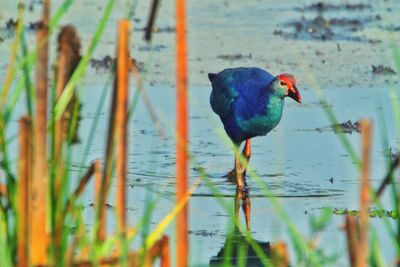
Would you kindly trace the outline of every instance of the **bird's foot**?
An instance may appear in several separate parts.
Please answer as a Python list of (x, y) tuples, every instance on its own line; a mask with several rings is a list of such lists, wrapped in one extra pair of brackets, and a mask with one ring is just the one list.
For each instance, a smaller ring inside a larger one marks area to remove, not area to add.
[(235, 182), (236, 174), (236, 173), (235, 169), (234, 169), (230, 171), (225, 175), (222, 177), (228, 178), (226, 179), (230, 182)]
[[(223, 177), (228, 179), (226, 180), (232, 183), (237, 183), (237, 179), (236, 172), (234, 169), (230, 171), (225, 175)], [(247, 186), (246, 179), (246, 173), (245, 171), (242, 175), (242, 179), (244, 187), (245, 186)]]

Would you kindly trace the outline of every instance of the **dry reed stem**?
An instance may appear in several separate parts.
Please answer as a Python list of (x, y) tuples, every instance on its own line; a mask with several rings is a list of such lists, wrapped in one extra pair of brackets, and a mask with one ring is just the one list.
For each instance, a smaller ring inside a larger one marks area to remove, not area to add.
[(29, 253), (28, 246), (29, 240), (28, 242), (29, 214), (30, 209), (29, 206), (29, 185), (32, 172), (32, 142), (31, 144), (32, 128), (31, 119), (28, 117), (22, 117), (19, 122), (20, 127), (19, 140), (19, 146), (20, 152), (18, 164), (19, 171), (18, 172), (19, 179), (18, 180), (18, 208), (17, 217), (18, 221), (17, 238), (17, 244), (18, 266), (23, 267), (28, 266)]
[(0, 197), (7, 197), (8, 195), (8, 191), (6, 185), (2, 184), (0, 184)]
[(153, 0), (151, 8), (148, 22), (146, 28), (145, 36), (145, 40), (148, 42), (151, 40), (153, 27), (155, 21), (156, 13), (158, 9), (159, 4), (159, 0)]
[[(109, 257), (105, 257), (101, 259), (99, 265), (102, 266), (111, 266), (115, 265), (116, 266), (120, 266), (120, 260), (118, 256), (111, 256)], [(133, 267), (139, 266), (137, 262), (138, 262), (138, 257), (136, 253), (132, 252), (128, 254), (128, 266)], [(77, 267), (90, 267), (94, 266), (90, 260), (78, 260), (80, 261), (75, 261), (72, 266)]]
[(161, 267), (169, 267), (170, 265), (169, 252), (169, 238), (165, 235), (163, 235), (160, 240), (157, 241), (146, 253), (144, 262), (143, 266), (146, 267), (151, 267), (154, 261), (157, 257), (160, 257), (161, 261), (160, 263)]
[(369, 246), (368, 239), (368, 223), (369, 215), (368, 215), (370, 200), (371, 200), (370, 191), (370, 186), (369, 181), (370, 177), (369, 173), (370, 167), (370, 159), (371, 141), (372, 143), (371, 134), (372, 126), (370, 120), (362, 120), (360, 124), (361, 124), (362, 139), (362, 161), (360, 181), (360, 233), (358, 251), (356, 265), (358, 267), (363, 267), (368, 265)]
[[(179, 202), (185, 195), (188, 190), (188, 119), (187, 96), (187, 53), (186, 30), (186, 11), (185, 0), (176, 0), (176, 48), (177, 88), (177, 102), (176, 106), (177, 118), (177, 143), (176, 147), (177, 153), (177, 161), (176, 165), (177, 175), (177, 180), (176, 201)], [(177, 266), (182, 267), (187, 266), (188, 256), (188, 205), (186, 204), (182, 209), (177, 216), (177, 248), (176, 252), (177, 260)]]
[(356, 218), (349, 215), (346, 215), (345, 220), (345, 228), (347, 239), (347, 244), (348, 248), (349, 258), (350, 265), (351, 267), (356, 266), (356, 262), (358, 249), (359, 233), (359, 228), (358, 221)]
[(146, 92), (143, 84), (143, 80), (140, 76), (140, 72), (138, 75), (137, 82), (137, 86), (142, 98), (143, 102), (149, 113), (151, 119), (159, 135), (162, 140), (167, 140), (165, 131), (162, 126), (160, 119), (159, 119), (155, 110), (150, 100), (150, 98)]
[(47, 202), (48, 176), (47, 163), (47, 121), (48, 67), (48, 28), (49, 16), (50, 0), (45, 0), (43, 4), (43, 9), (42, 26), (37, 33), (37, 43), (41, 44), (38, 50), (38, 63), (36, 71), (37, 92), (36, 95), (36, 109), (34, 123), (34, 138), (33, 161), (33, 173), (31, 198), (32, 220), (29, 231), (30, 235), (30, 263), (33, 265), (45, 265), (47, 261), (47, 251), (49, 238), (48, 231), (47, 210), (46, 212)]
[(119, 226), (118, 228), (121, 233), (125, 234), (126, 228), (126, 187), (127, 165), (128, 131), (128, 122), (127, 117), (129, 92), (128, 94), (129, 78), (129, 72), (128, 67), (130, 59), (129, 52), (129, 37), (131, 25), (129, 20), (122, 20), (119, 22), (118, 33), (117, 58), (117, 65), (116, 86), (115, 90), (117, 90), (116, 95), (115, 130), (116, 150), (116, 181), (117, 185), (116, 198), (116, 206)]
[[(79, 62), (81, 57), (79, 52), (80, 48), (80, 40), (73, 26), (66, 26), (62, 28), (58, 37), (58, 55), (56, 75), (56, 98), (58, 100)], [(54, 196), (57, 196), (60, 190), (62, 173), (63, 169), (62, 162), (63, 161), (62, 154), (62, 147), (63, 143), (66, 138), (68, 130), (67, 123), (67, 114), (64, 113), (60, 119), (55, 124), (54, 143), (55, 165), (57, 169), (55, 177)], [(71, 105), (69, 105), (67, 109), (68, 116), (72, 117)], [(76, 99), (75, 93), (70, 103), (73, 103), (73, 99)]]
[(164, 235), (162, 238), (163, 242), (163, 246), (162, 248), (160, 258), (161, 256), (161, 263), (160, 261), (161, 267), (170, 267), (170, 244), (168, 236)]
[(92, 163), (87, 170), (83, 177), (81, 178), (79, 183), (77, 187), (67, 201), (67, 203), (66, 205), (63, 213), (66, 214), (69, 212), (72, 207), (73, 201), (79, 197), (82, 193), (88, 183), (90, 179), (93, 175), (95, 171), (95, 164), (93, 161)]
[(94, 199), (95, 211), (99, 208), (103, 209), (102, 210), (103, 215), (98, 222), (98, 229), (97, 236), (98, 240), (103, 241), (105, 238), (105, 232), (106, 234), (105, 227), (106, 209), (104, 205), (101, 207), (98, 207), (99, 203), (100, 194), (102, 178), (102, 169), (100, 160), (95, 160), (93, 161), (94, 167), (94, 172), (95, 186), (94, 193), (95, 191)]
[(114, 82), (114, 87), (111, 105), (111, 109), (110, 113), (108, 131), (105, 158), (105, 163), (104, 170), (100, 184), (99, 194), (97, 195), (96, 202), (97, 205), (96, 210), (96, 219), (99, 223), (99, 228), (97, 229), (96, 240), (101, 241), (101, 235), (102, 227), (105, 227), (106, 220), (105, 215), (105, 206), (110, 185), (112, 172), (113, 162), (114, 147), (115, 125), (115, 118), (117, 95), (117, 78)]
[(71, 210), (76, 199), (80, 196), (94, 173), (95, 168), (94, 163), (92, 163), (85, 174), (84, 175), (80, 180), (80, 181), (77, 187), (74, 191), (69, 197), (66, 203), (63, 211), (59, 213), (57, 219), (55, 227), (55, 233), (54, 244), (58, 249), (61, 244), (62, 233), (62, 229), (64, 225), (64, 221), (66, 216)]
[[(58, 52), (57, 67), (55, 75), (56, 75), (56, 98), (58, 100), (81, 58), (79, 53), (80, 47), (80, 42), (74, 27), (70, 26), (64, 26), (61, 30), (58, 36)], [(67, 120), (72, 116), (71, 106), (69, 105), (66, 111), (59, 120), (55, 122), (54, 143), (54, 165), (55, 171), (52, 200), (56, 203), (54, 206), (58, 207), (57, 203), (62, 184), (64, 168), (63, 165), (63, 154), (62, 150), (63, 144), (67, 136), (68, 128)], [(55, 228), (54, 240), (54, 244), (57, 248), (58, 252), (61, 248), (62, 236), (62, 227), (66, 212), (59, 212), (58, 215)], [(65, 210), (69, 212), (71, 201), (68, 201)], [(72, 99), (76, 99), (75, 93)]]
[(288, 251), (287, 246), (283, 241), (281, 241), (271, 245), (271, 257), (272, 265), (276, 267), (285, 267), (289, 266), (289, 255)]
[(385, 177), (376, 193), (377, 198), (380, 198), (387, 186), (391, 181), (393, 178), (393, 174), (396, 168), (399, 167), (400, 163), (400, 152), (395, 159), (395, 160), (392, 161), (390, 166), (388, 172)]

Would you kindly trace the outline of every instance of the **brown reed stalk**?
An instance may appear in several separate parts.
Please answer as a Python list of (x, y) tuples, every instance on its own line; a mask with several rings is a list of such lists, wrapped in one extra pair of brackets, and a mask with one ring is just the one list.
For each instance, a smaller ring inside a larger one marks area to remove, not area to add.
[(389, 167), (389, 169), (385, 177), (376, 193), (376, 195), (379, 199), (380, 198), (387, 186), (393, 179), (393, 174), (396, 168), (400, 166), (400, 153), (398, 153), (397, 157), (392, 161)]
[(48, 67), (48, 28), (50, 4), (50, 0), (45, 0), (43, 4), (43, 10), (42, 25), (37, 33), (37, 43), (40, 44), (38, 50), (38, 63), (36, 71), (37, 92), (36, 95), (36, 109), (34, 121), (34, 130), (33, 169), (32, 190), (31, 194), (32, 220), (29, 231), (30, 235), (30, 263), (33, 265), (45, 265), (47, 261), (48, 236), (47, 211), (48, 172), (47, 167), (47, 121)]
[[(70, 212), (73, 207), (75, 201), (82, 193), (88, 183), (90, 179), (93, 175), (95, 170), (95, 166), (94, 162), (93, 162), (88, 169), (82, 178), (81, 178), (79, 183), (77, 187), (74, 191), (68, 198), (64, 207), (63, 211), (58, 213), (57, 216), (54, 234), (54, 244), (58, 250), (60, 245), (61, 247), (62, 229), (64, 225), (65, 218), (69, 212)], [(58, 258), (62, 257), (62, 255), (57, 255)]]
[(287, 245), (282, 241), (281, 241), (271, 245), (271, 257), (272, 265), (276, 267), (285, 267), (289, 266), (289, 255)]
[[(71, 26), (64, 26), (61, 30), (58, 39), (58, 55), (56, 77), (56, 98), (59, 99), (65, 87), (73, 73), (81, 58), (80, 53), (80, 42), (79, 37), (76, 32), (75, 28)], [(55, 125), (55, 154), (59, 159), (60, 155), (62, 143), (65, 138), (67, 130), (64, 125), (65, 121), (65, 114), (63, 114), (62, 119), (58, 120)], [(67, 108), (68, 112), (72, 113), (69, 108)], [(76, 97), (75, 93), (73, 98)], [(69, 116), (73, 116), (70, 113)]]
[[(60, 119), (55, 122), (54, 135), (54, 162), (53, 162), (55, 170), (52, 187), (53, 187), (51, 199), (54, 203), (55, 211), (55, 226), (53, 237), (53, 244), (56, 248), (56, 253), (57, 253), (61, 253), (62, 231), (62, 226), (66, 215), (67, 214), (58, 209), (63, 208), (58, 201), (65, 201), (60, 197), (60, 192), (65, 181), (64, 182), (63, 150), (62, 148), (68, 134), (68, 122), (72, 117), (74, 101), (77, 99), (75, 93), (74, 94), (66, 110)], [(58, 38), (58, 52), (57, 67), (55, 75), (56, 81), (56, 99), (58, 100), (79, 62), (81, 57), (79, 52), (80, 48), (80, 40), (73, 26), (64, 26), (60, 31)], [(64, 207), (68, 211), (71, 207)], [(71, 202), (67, 202), (67, 205), (71, 205)], [(56, 258), (62, 255), (57, 254)]]
[[(105, 257), (101, 259), (100, 260), (99, 265), (102, 266), (120, 266), (120, 260), (118, 256), (111, 256), (109, 257)], [(128, 255), (128, 266), (133, 267), (139, 266), (137, 262), (138, 262), (138, 257), (136, 253), (131, 251)], [(93, 267), (92, 261), (84, 259), (84, 260), (75, 261), (72, 265), (72, 266), (77, 267)]]
[(8, 195), (8, 193), (7, 186), (3, 184), (0, 184), (0, 197), (7, 197)]
[(114, 145), (115, 125), (115, 117), (117, 96), (116, 89), (117, 80), (115, 79), (114, 83), (114, 87), (109, 121), (107, 141), (105, 157), (105, 163), (104, 170), (100, 184), (99, 194), (97, 195), (96, 202), (96, 220), (99, 224), (97, 231), (96, 237), (97, 241), (102, 241), (104, 237), (101, 233), (106, 222), (105, 213), (105, 206), (110, 185), (112, 172), (113, 162)]
[(369, 207), (371, 199), (370, 192), (370, 184), (369, 182), (370, 176), (369, 172), (370, 168), (370, 159), (371, 141), (372, 143), (371, 134), (372, 126), (370, 120), (362, 120), (360, 124), (361, 125), (362, 139), (362, 157), (360, 183), (360, 233), (358, 249), (356, 265), (357, 267), (361, 267), (368, 266), (369, 245), (368, 238), (368, 231)]
[(67, 214), (71, 209), (75, 200), (80, 196), (93, 175), (95, 171), (95, 164), (93, 161), (92, 163), (89, 167), (86, 172), (80, 180), (80, 181), (77, 187), (68, 199), (64, 209), (64, 214)]
[[(186, 30), (186, 9), (185, 0), (176, 0), (176, 54), (177, 88), (177, 102), (176, 106), (177, 118), (177, 143), (176, 148), (177, 154), (176, 156), (177, 160), (176, 164), (177, 178), (176, 201), (178, 202), (184, 197), (188, 190), (188, 128), (187, 73), (187, 53)], [(188, 205), (186, 204), (182, 209), (177, 216), (177, 251), (176, 249), (177, 266), (182, 267), (187, 266), (188, 262)]]
[(154, 23), (155, 21), (156, 13), (158, 9), (159, 4), (159, 0), (153, 0), (152, 3), (149, 18), (146, 28), (145, 36), (145, 40), (148, 42), (151, 40)]
[(29, 204), (29, 185), (32, 172), (32, 142), (31, 144), (32, 128), (31, 119), (28, 117), (22, 117), (19, 122), (20, 126), (19, 143), (20, 154), (18, 164), (18, 177), (19, 175), (18, 184), (18, 207), (17, 218), (18, 222), (17, 227), (18, 227), (17, 234), (17, 244), (18, 266), (23, 267), (28, 266), (29, 254), (28, 246), (29, 240), (28, 242), (29, 216), (30, 209)]
[[(123, 138), (120, 137), (127, 133), (124, 129), (118, 126), (120, 133), (116, 133), (117, 120), (120, 124), (123, 121), (127, 122), (127, 116), (125, 115), (119, 116), (118, 113), (121, 115), (121, 112), (125, 114), (127, 113), (123, 111), (127, 108), (117, 107), (125, 102), (123, 101), (122, 96), (128, 96), (127, 91), (118, 93), (118, 89), (128, 85), (128, 77), (123, 78), (124, 72), (128, 73), (128, 63), (129, 55), (125, 62), (124, 58), (122, 61), (117, 58), (117, 76), (114, 82), (114, 86), (109, 123), (105, 161), (105, 167), (101, 183), (98, 201), (98, 205), (96, 209), (96, 221), (105, 223), (104, 215), (105, 211), (104, 207), (109, 190), (113, 166), (113, 159), (116, 136), (118, 136), (121, 142), (127, 142), (127, 140), (123, 141)], [(125, 201), (125, 192), (121, 193), (119, 188), (123, 186), (125, 191), (125, 180), (120, 183), (120, 179), (117, 177), (117, 204), (119, 201), (119, 213), (119, 226), (125, 225), (125, 214), (125, 209), (121, 208), (121, 204)], [(121, 176), (124, 172), (122, 170), (127, 166), (124, 167), (123, 159), (121, 160), (118, 159), (117, 176)], [(97, 230), (97, 240), (100, 241), (101, 234), (100, 233), (101, 229), (100, 226)], [(120, 148), (117, 151), (117, 155), (125, 154), (124, 149)], [(123, 24), (128, 23), (130, 29), (130, 24), (128, 20), (123, 20), (127, 22), (120, 22)], [(120, 66), (124, 65), (125, 70), (122, 70)], [(117, 48), (119, 52), (120, 43)], [(125, 29), (124, 31), (130, 32), (130, 31)], [(123, 45), (128, 47), (127, 43)], [(118, 158), (122, 158), (119, 155)]]
[(122, 234), (125, 234), (126, 228), (126, 187), (127, 165), (128, 131), (128, 121), (127, 117), (129, 92), (128, 94), (129, 78), (129, 71), (128, 67), (130, 59), (129, 52), (129, 37), (131, 26), (131, 24), (129, 20), (124, 19), (119, 22), (118, 29), (118, 37), (116, 69), (117, 73), (116, 78), (116, 98), (115, 127), (116, 155), (116, 181), (117, 185), (116, 198), (116, 206), (119, 226), (118, 228)]
[[(58, 39), (58, 55), (56, 75), (56, 97), (58, 100), (78, 64), (81, 58), (80, 53), (80, 40), (73, 26), (64, 26), (61, 30)], [(77, 98), (75, 92), (65, 112), (59, 120), (55, 123), (54, 144), (55, 165), (57, 166), (57, 171), (55, 177), (54, 192), (54, 196), (57, 196), (60, 190), (62, 173), (63, 168), (62, 165), (62, 147), (63, 143), (66, 138), (68, 130), (67, 127), (67, 120), (72, 117), (74, 102)]]
[(359, 232), (359, 226), (357, 218), (353, 217), (349, 215), (346, 215), (345, 220), (345, 229), (347, 238), (347, 242), (349, 257), (349, 262), (351, 267), (357, 266), (356, 265), (356, 261), (358, 252)]
[(151, 267), (154, 261), (157, 257), (160, 257), (161, 261), (161, 263), (160, 261), (161, 267), (168, 267), (170, 266), (169, 253), (169, 240), (168, 236), (164, 235), (163, 235), (160, 240), (159, 240), (146, 252), (145, 259), (143, 265), (145, 267)]
[(98, 227), (97, 237), (99, 241), (104, 241), (106, 232), (105, 229), (105, 222), (106, 210), (105, 205), (98, 207), (99, 203), (100, 194), (102, 179), (102, 171), (101, 164), (100, 160), (94, 160), (94, 169), (95, 188), (94, 193), (95, 191), (94, 201), (95, 209), (103, 209), (102, 212), (103, 215), (98, 222), (99, 226)]

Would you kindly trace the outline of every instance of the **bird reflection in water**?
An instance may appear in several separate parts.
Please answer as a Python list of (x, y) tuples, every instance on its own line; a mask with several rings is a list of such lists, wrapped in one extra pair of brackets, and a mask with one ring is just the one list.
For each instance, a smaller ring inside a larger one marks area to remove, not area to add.
[(234, 197), (235, 217), (234, 228), (232, 232), (228, 234), (224, 244), (216, 256), (213, 256), (210, 260), (210, 266), (219, 266), (223, 263), (228, 263), (234, 266), (238, 265), (243, 262), (244, 266), (264, 266), (261, 260), (258, 256), (253, 247), (255, 243), (261, 248), (263, 253), (268, 257), (270, 256), (271, 247), (269, 242), (264, 242), (255, 240), (250, 237), (246, 238), (244, 234), (238, 229), (240, 208), (242, 209), (245, 219), (247, 229), (250, 233), (251, 222), (250, 224), (251, 206), (249, 194), (249, 189), (246, 185), (244, 188), (237, 188), (235, 198)]

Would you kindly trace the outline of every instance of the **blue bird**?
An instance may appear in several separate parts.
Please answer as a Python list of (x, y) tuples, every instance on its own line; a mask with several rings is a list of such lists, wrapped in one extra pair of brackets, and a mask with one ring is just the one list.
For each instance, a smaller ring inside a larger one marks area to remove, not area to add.
[[(265, 135), (277, 126), (281, 118), (284, 104), (284, 98), (288, 96), (301, 104), (301, 96), (296, 86), (296, 81), (293, 75), (286, 73), (275, 76), (264, 70), (256, 67), (248, 68), (241, 67), (225, 69), (217, 74), (209, 73), (208, 77), (212, 85), (212, 91), (210, 97), (210, 103), (213, 111), (218, 114), (224, 126), (226, 133), (238, 148), (243, 141), (246, 141), (243, 151), (244, 156), (249, 159), (251, 154), (250, 141), (252, 137)], [(242, 178), (245, 171), (243, 164), (239, 161), (240, 156), (237, 152), (235, 155), (235, 168), (230, 174), (235, 173), (237, 186), (242, 188)]]

